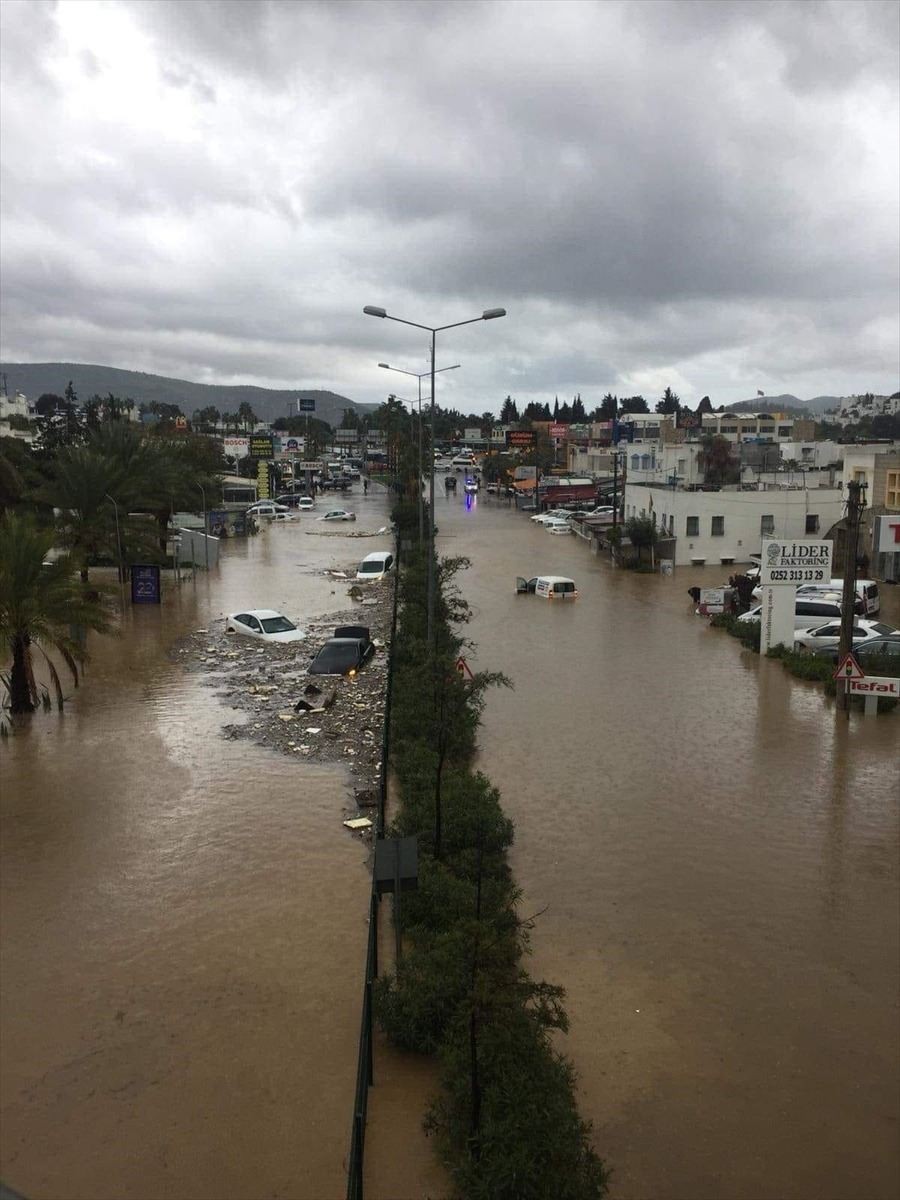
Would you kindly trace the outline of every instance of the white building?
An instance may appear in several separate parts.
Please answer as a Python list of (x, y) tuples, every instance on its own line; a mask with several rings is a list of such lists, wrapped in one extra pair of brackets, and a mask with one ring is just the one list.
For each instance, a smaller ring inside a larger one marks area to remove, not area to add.
[(625, 491), (625, 519), (634, 516), (650, 516), (659, 529), (676, 538), (675, 566), (686, 565), (748, 563), (751, 555), (760, 554), (762, 537), (823, 537), (841, 515), (843, 501), (838, 487), (801, 490), (745, 491), (733, 488), (709, 492), (636, 485), (629, 479)]
[(861, 394), (842, 398), (837, 409), (826, 411), (825, 420), (843, 425), (858, 423), (862, 418), (883, 415), (900, 415), (900, 397), (869, 394)]
[(719, 435), (736, 444), (747, 441), (760, 442), (787, 442), (813, 437), (816, 423), (808, 418), (795, 418), (781, 414), (765, 413), (756, 414), (730, 411), (721, 413), (703, 414), (701, 421), (701, 432), (703, 436)]

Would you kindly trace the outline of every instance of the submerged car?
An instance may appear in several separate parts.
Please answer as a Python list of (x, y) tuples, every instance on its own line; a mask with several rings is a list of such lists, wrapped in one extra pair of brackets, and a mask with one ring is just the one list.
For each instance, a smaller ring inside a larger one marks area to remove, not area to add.
[(227, 615), (225, 629), (226, 633), (235, 633), (267, 642), (278, 643), (286, 643), (304, 640), (307, 634), (286, 617), (274, 610), (261, 609), (235, 613)]
[(548, 600), (558, 599), (567, 600), (573, 600), (578, 598), (578, 592), (574, 581), (568, 577), (544, 576), (527, 579), (517, 576), (516, 585), (516, 594), (533, 594)]
[(308, 674), (355, 676), (376, 651), (366, 631), (366, 637), (333, 637), (324, 644), (310, 664)]
[(356, 513), (343, 509), (331, 509), (318, 518), (319, 521), (356, 521)]
[[(877, 675), (900, 675), (900, 634), (881, 637), (873, 637), (861, 642), (853, 641), (852, 653), (864, 671)], [(816, 648), (812, 652), (815, 656), (825, 658), (835, 663), (839, 662), (840, 654), (838, 644)]]

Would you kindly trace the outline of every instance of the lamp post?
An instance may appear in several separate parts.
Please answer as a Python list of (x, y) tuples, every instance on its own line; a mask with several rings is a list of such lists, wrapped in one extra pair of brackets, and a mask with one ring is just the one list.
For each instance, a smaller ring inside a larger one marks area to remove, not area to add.
[[(421, 388), (421, 382), (423, 378), (429, 376), (432, 372), (417, 373), (391, 366), (380, 361), (377, 365), (381, 368), (405, 374), (416, 378), (418, 383), (418, 444), (419, 478), (418, 494), (419, 500), (419, 534), (420, 542), (424, 540), (424, 524), (422, 486), (423, 464), (422, 414), (421, 405), (422, 401)], [(461, 364), (455, 364), (436, 370), (435, 374), (450, 370), (459, 368)], [(432, 457), (434, 453), (433, 434), (432, 429)]]
[[(390, 320), (424, 330), (431, 334), (431, 387), (430, 416), (432, 448), (435, 443), (435, 373), (436, 333), (484, 320), (496, 319), (506, 315), (506, 310), (502, 308), (487, 309), (478, 317), (437, 327), (432, 327), (389, 315), (384, 308), (373, 306), (364, 306), (363, 314)], [(434, 458), (433, 453), (430, 468), (429, 498), (430, 502), (427, 608), (427, 638), (429, 646), (433, 647), (434, 621), (434, 567), (435, 545), (434, 501), (435, 481)]]
[(115, 521), (119, 564), (118, 571), (123, 612), (125, 608), (125, 576), (119, 520), (118, 509), (118, 505), (115, 499), (106, 492), (104, 497), (109, 500), (113, 505), (115, 514)]
[(209, 564), (208, 523), (205, 491), (204, 486), (199, 483), (196, 485), (201, 492), (203, 503), (204, 533), (205, 567), (208, 574), (209, 569)]

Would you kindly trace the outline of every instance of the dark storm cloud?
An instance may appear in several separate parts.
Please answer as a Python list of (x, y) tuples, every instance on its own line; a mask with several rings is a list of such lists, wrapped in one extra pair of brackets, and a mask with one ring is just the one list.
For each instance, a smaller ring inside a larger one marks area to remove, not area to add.
[(496, 407), (504, 395), (663, 389), (668, 380), (687, 397), (744, 398), (765, 382), (802, 394), (897, 386), (897, 7), (879, 3), (312, 3), (3, 4), (4, 357), (82, 359), (201, 377), (328, 386), (364, 400), (389, 391), (373, 362), (425, 353), (416, 331), (361, 317), (365, 302), (428, 324), (462, 319), (496, 303), (510, 308), (509, 320), (453, 332), (447, 354), (466, 361), (445, 387), (466, 408)]

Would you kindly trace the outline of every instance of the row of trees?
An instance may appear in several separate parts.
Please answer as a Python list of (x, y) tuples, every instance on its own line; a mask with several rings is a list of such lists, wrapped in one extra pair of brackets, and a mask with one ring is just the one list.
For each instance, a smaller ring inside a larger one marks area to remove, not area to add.
[[(0, 640), (12, 663), (3, 679), (13, 713), (31, 712), (41, 699), (32, 661), (33, 649), (55, 647), (77, 682), (77, 666), (85, 658), (83, 631), (108, 629), (107, 593), (89, 577), (93, 566), (117, 566), (122, 577), (131, 561), (164, 562), (168, 527), (173, 510), (199, 510), (204, 491), (214, 497), (221, 467), (221, 451), (217, 441), (199, 436), (173, 436), (160, 429), (149, 430), (113, 416), (114, 407), (103, 405), (106, 418), (97, 425), (72, 427), (68, 441), (32, 450), (21, 441), (0, 438)], [(49, 675), (59, 703), (63, 699), (59, 680), (51, 661)]]

